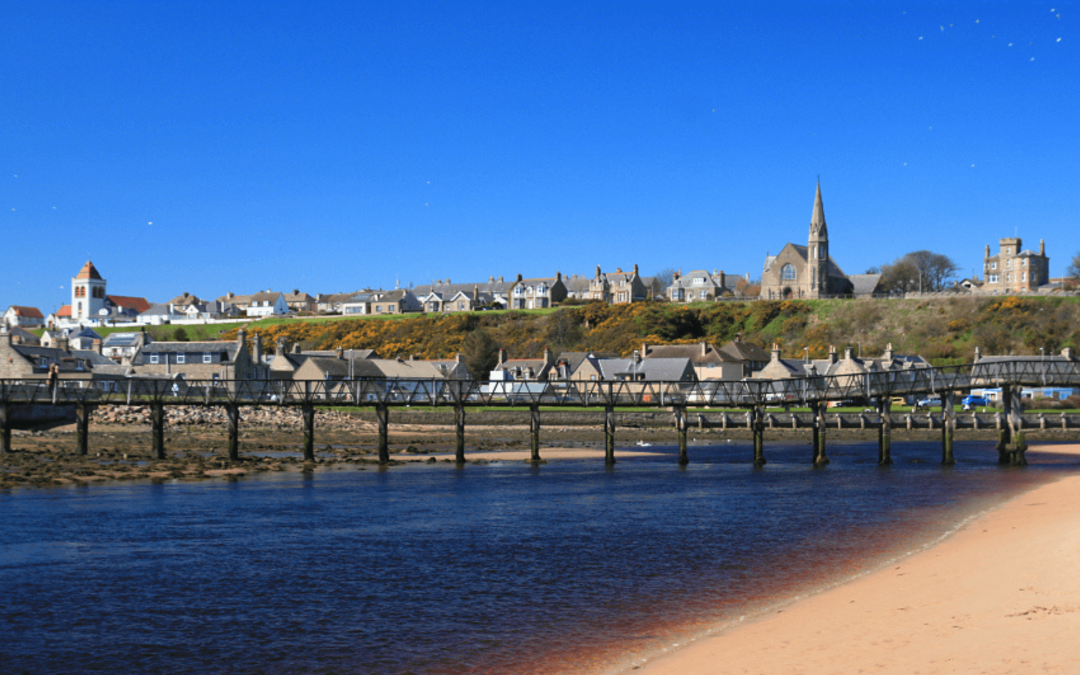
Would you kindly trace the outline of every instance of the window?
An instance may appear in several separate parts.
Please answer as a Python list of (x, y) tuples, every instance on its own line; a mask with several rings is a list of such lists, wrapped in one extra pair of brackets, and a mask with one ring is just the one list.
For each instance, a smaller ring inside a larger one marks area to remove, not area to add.
[(1005, 265), (1006, 269), (1011, 269), (1012, 265), (1012, 260), (1007, 260)]
[(991, 269), (997, 270), (997, 262), (992, 262), (991, 265)]
[(204, 364), (208, 364), (212, 363), (212, 355), (208, 353), (203, 355), (202, 361)]
[(1021, 280), (1023, 281), (1027, 281), (1027, 273), (1025, 272), (1023, 272), (1021, 276), (1022, 277)]
[(1025, 267), (1027, 266), (1027, 260), (1026, 258), (1021, 260), (1021, 265)]
[(781, 278), (786, 281), (792, 281), (796, 280), (796, 270), (795, 266), (791, 264), (786, 264), (782, 269)]
[(999, 275), (995, 274), (991, 274), (993, 275), (989, 275), (989, 283), (993, 283), (994, 284), (999, 283)]
[(153, 364), (158, 364), (159, 362), (159, 355), (157, 354), (151, 354), (150, 357), (150, 363)]
[(186, 355), (184, 354), (177, 354), (176, 357), (176, 363), (178, 364), (182, 364), (186, 363)]

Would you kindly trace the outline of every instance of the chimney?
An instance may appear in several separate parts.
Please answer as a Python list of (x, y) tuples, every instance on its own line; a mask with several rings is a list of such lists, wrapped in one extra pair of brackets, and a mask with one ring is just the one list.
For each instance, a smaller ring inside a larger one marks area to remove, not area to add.
[(287, 339), (283, 336), (279, 336), (276, 341), (276, 347), (275, 352), (279, 355), (284, 355), (287, 351)]
[(985, 248), (984, 260), (985, 259), (989, 259), (990, 257), (990, 246), (988, 243)]
[(639, 269), (638, 264), (635, 263), (633, 267), (633, 273), (636, 277), (639, 273)]
[(641, 354), (638, 350), (634, 350), (633, 355), (633, 361), (636, 365), (637, 364), (641, 362)]
[(851, 361), (853, 357), (852, 351), (852, 347), (845, 347), (845, 353), (844, 360), (847, 361)]
[(596, 277), (598, 280), (601, 276), (601, 267), (597, 264), (596, 271)]
[(411, 354), (409, 360), (412, 361), (420, 361), (420, 355), (416, 354)]
[(517, 282), (521, 282), (523, 279), (523, 277), (521, 273), (518, 273), (516, 276), (516, 280)]
[(552, 352), (549, 347), (545, 347), (544, 354), (544, 360), (546, 365), (550, 366), (554, 364), (554, 357)]
[(835, 364), (838, 360), (838, 353), (836, 348), (834, 345), (830, 345), (828, 356), (828, 360), (830, 364)]
[(292, 353), (295, 354), (300, 354), (302, 353), (301, 346), (299, 342), (293, 344), (292, 349)]
[(260, 333), (256, 333), (253, 337), (253, 347), (252, 360), (257, 365), (261, 365), (263, 362), (262, 338)]
[(622, 272), (622, 268), (621, 267), (617, 267), (616, 269), (616, 273), (619, 274), (623, 273)]
[(462, 354), (459, 352), (455, 354), (454, 360), (459, 364), (463, 364), (464, 362)]
[(92, 340), (93, 344), (93, 350), (100, 355), (102, 352), (102, 341), (99, 337)]
[(1070, 361), (1074, 359), (1074, 351), (1072, 347), (1067, 347), (1062, 350), (1061, 355), (1066, 359)]
[(1045, 242), (1042, 238), (1040, 241), (1039, 255), (1041, 256), (1045, 256)]
[(777, 343), (773, 343), (771, 351), (771, 362), (780, 362), (781, 351), (779, 346)]
[(246, 341), (246, 331), (244, 328), (240, 328), (237, 332), (237, 340), (236, 340), (238, 344), (243, 345)]
[(562, 278), (561, 271), (557, 271), (556, 276), (556, 282), (561, 281)]
[(505, 282), (504, 281), (504, 279), (502, 275), (500, 275), (498, 281), (501, 283)]
[(884, 353), (884, 360), (891, 363), (894, 357), (892, 344), (888, 342), (886, 349)]
[(55, 342), (56, 348), (60, 350), (65, 352), (69, 351), (69, 339), (65, 334), (64, 336), (58, 337)]
[(648, 353), (648, 347), (646, 342), (643, 342), (641, 348), (641, 354), (643, 357), (647, 357)]
[(976, 363), (980, 361), (981, 359), (981, 351), (980, 347), (976, 346), (974, 352), (974, 362)]
[(474, 302), (479, 300), (479, 293), (478, 284), (474, 283), (473, 292), (473, 298)]
[(499, 348), (498, 357), (498, 365), (500, 366), (506, 363), (507, 359), (507, 352), (505, 348)]
[(298, 289), (294, 289), (292, 294), (295, 295), (299, 295), (299, 291)]
[(700, 356), (703, 357), (707, 356), (708, 348), (707, 343), (704, 341), (700, 341)]
[(489, 276), (489, 283), (494, 283), (494, 278), (493, 276)]

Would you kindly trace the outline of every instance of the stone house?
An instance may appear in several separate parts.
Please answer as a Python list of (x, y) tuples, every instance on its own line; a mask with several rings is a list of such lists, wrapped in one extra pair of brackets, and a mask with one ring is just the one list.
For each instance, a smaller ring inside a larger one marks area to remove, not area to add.
[(51, 365), (57, 365), (62, 375), (74, 376), (89, 379), (92, 367), (88, 360), (70, 352), (66, 338), (60, 338), (55, 347), (43, 347), (39, 345), (25, 344), (16, 336), (4, 329), (0, 336), (0, 379), (45, 379)]
[(744, 363), (744, 376), (749, 376), (754, 372), (759, 371), (767, 365), (771, 358), (770, 354), (755, 343), (742, 341), (740, 336), (720, 347), (720, 352), (734, 361)]
[(144, 331), (132, 331), (130, 332), (114, 332), (105, 337), (102, 343), (102, 355), (117, 363), (124, 364), (130, 364), (143, 345), (153, 342), (150, 334)]
[(189, 380), (266, 379), (266, 370), (262, 363), (261, 335), (256, 334), (254, 338), (254, 354), (249, 352), (246, 342), (246, 331), (240, 329), (236, 341), (174, 342), (152, 342), (142, 345), (132, 360), (132, 373), (139, 375), (182, 375)]
[(21, 306), (11, 305), (3, 316), (3, 324), (10, 328), (15, 326), (28, 327), (43, 327), (45, 324), (45, 318), (39, 309), (35, 307)]
[(1049, 259), (1045, 253), (1045, 242), (1041, 240), (1038, 254), (1030, 250), (1022, 250), (1022, 241), (1019, 237), (999, 239), (999, 254), (990, 256), (990, 246), (986, 245), (984, 257), (984, 282), (979, 290), (984, 293), (1007, 294), (1038, 292), (1039, 287), (1049, 282)]
[[(459, 293), (471, 294), (480, 299), (474, 303), (478, 307), (488, 306), (498, 309), (506, 309), (509, 305), (510, 292), (517, 280), (508, 282), (501, 276), (497, 278), (490, 276), (486, 282), (460, 283), (451, 283), (450, 279), (438, 280), (426, 285), (418, 285), (410, 288), (413, 294), (419, 298), (425, 298), (435, 293), (444, 301), (448, 301), (453, 298)], [(421, 311), (450, 311), (441, 309), (433, 310), (426, 307)]]
[(755, 379), (783, 379), (822, 376), (850, 376), (851, 380), (842, 378), (837, 381), (840, 385), (859, 384), (862, 380), (861, 375), (870, 372), (895, 371), (901, 372), (930, 367), (930, 363), (920, 356), (895, 354), (890, 343), (881, 357), (859, 357), (854, 355), (851, 348), (845, 348), (843, 360), (840, 358), (836, 348), (832, 346), (826, 359), (782, 359), (778, 345), (773, 345), (770, 361), (764, 368), (752, 375)]
[(656, 358), (680, 359), (685, 358), (690, 360), (697, 380), (738, 380), (749, 375), (749, 371), (741, 360), (733, 358), (709, 343), (702, 341), (695, 344), (673, 345), (650, 345), (643, 343), (639, 354), (646, 360)]
[(676, 273), (672, 282), (667, 291), (667, 298), (673, 302), (712, 302), (726, 294), (730, 294), (731, 290), (727, 284), (727, 278), (724, 272), (714, 270), (711, 274), (706, 270), (694, 270), (684, 276), (680, 273)]
[(623, 272), (621, 268), (617, 268), (615, 272), (603, 273), (599, 265), (596, 269), (596, 276), (590, 281), (589, 290), (589, 300), (601, 301), (610, 304), (624, 304), (647, 300), (648, 292), (646, 287), (638, 273), (638, 267), (636, 263), (631, 272)]
[(29, 331), (19, 326), (12, 326), (7, 328), (13, 342), (33, 346), (41, 346), (41, 339)]
[(306, 293), (301, 293), (298, 289), (294, 289), (291, 293), (284, 293), (284, 298), (287, 305), (292, 312), (309, 314), (318, 311), (319, 305), (315, 298)]
[(583, 360), (579, 366), (571, 375), (570, 379), (574, 381), (587, 381), (610, 382), (620, 381), (637, 382), (693, 382), (697, 380), (695, 370), (689, 358), (660, 358), (642, 359), (636, 351), (631, 358), (599, 358), (592, 355)]
[(557, 272), (556, 276), (552, 278), (543, 278), (523, 279), (519, 273), (511, 291), (510, 304), (510, 309), (533, 309), (550, 308), (563, 301), (567, 296), (567, 291), (562, 279), (561, 272)]
[(567, 291), (567, 298), (585, 301), (589, 299), (589, 292), (591, 281), (589, 278), (574, 274), (563, 278), (563, 283)]
[(489, 380), (496, 381), (528, 381), (543, 382), (548, 381), (550, 375), (556, 374), (554, 370), (556, 362), (553, 354), (549, 348), (545, 348), (543, 355), (540, 359), (508, 359), (506, 348), (500, 348), (497, 363), (489, 376)]

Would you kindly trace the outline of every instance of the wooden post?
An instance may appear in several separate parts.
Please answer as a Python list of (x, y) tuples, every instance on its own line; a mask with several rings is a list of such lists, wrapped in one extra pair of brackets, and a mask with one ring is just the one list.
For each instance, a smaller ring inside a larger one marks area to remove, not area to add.
[(165, 436), (164, 432), (165, 424), (165, 409), (163, 404), (154, 402), (151, 406), (152, 438), (152, 451), (155, 459), (165, 459)]
[(882, 396), (879, 400), (878, 406), (881, 417), (881, 422), (879, 428), (879, 466), (891, 465), (893, 461), (891, 457), (891, 402), (888, 397)]
[(1027, 466), (1026, 451), (1027, 447), (1025, 434), (1022, 430), (1023, 421), (1021, 416), (1023, 407), (1021, 396), (1021, 390), (1017, 388), (1012, 388), (1012, 399), (1011, 414), (1008, 419), (1012, 438), (1012, 442), (1009, 447), (1009, 464), (1013, 466)]
[(763, 407), (759, 405), (755, 405), (752, 412), (753, 421), (752, 425), (753, 429), (754, 460), (753, 464), (755, 468), (763, 467), (766, 463), (763, 447), (764, 441), (764, 411)]
[(377, 404), (376, 411), (378, 427), (378, 455), (380, 464), (385, 464), (389, 463), (389, 447), (388, 436), (389, 414), (388, 407), (384, 404)]
[(304, 438), (303, 457), (305, 462), (315, 462), (314, 452), (315, 436), (315, 406), (310, 402), (305, 402), (301, 404), (301, 408), (304, 430)]
[(605, 463), (610, 466), (616, 462), (614, 453), (615, 443), (615, 425), (614, 408), (608, 405), (605, 409)]
[(812, 452), (811, 463), (815, 464), (820, 451), (823, 431), (823, 426), (818, 413), (818, 402), (811, 402), (810, 407), (812, 418)]
[(827, 465), (830, 461), (827, 456), (827, 424), (826, 419), (827, 401), (819, 401), (817, 412), (819, 422), (818, 426), (820, 431), (817, 453), (813, 463), (815, 467), (821, 467)]
[(955, 464), (953, 445), (956, 426), (956, 418), (954, 397), (954, 393), (950, 391), (944, 394), (942, 398), (943, 410), (942, 439), (942, 449), (943, 453), (942, 464), (947, 466), (951, 466)]
[(91, 410), (88, 404), (81, 402), (76, 404), (77, 453), (84, 456), (88, 454), (88, 431), (90, 414)]
[(530, 462), (538, 462), (541, 460), (540, 455), (540, 411), (538, 405), (530, 405), (530, 423), (531, 451)]
[(240, 411), (239, 406), (233, 403), (225, 405), (226, 409), (228, 428), (228, 453), (230, 461), (235, 461), (239, 459), (239, 429)]
[(1010, 459), (1009, 454), (1008, 447), (1011, 441), (1011, 424), (1012, 404), (1011, 389), (1008, 384), (1001, 387), (1001, 392), (1005, 422), (1003, 425), (998, 417), (998, 429), (999, 427), (997, 447), (999, 464), (1008, 464)]
[(679, 455), (679, 464), (684, 465), (688, 464), (687, 437), (687, 430), (686, 409), (682, 407), (675, 407), (675, 413), (676, 425), (678, 433)]
[(11, 425), (13, 413), (11, 403), (5, 403), (0, 404), (0, 453), (11, 453)]
[(455, 459), (458, 464), (465, 464), (465, 419), (466, 415), (465, 408), (459, 405), (455, 407), (456, 437), (456, 450)]

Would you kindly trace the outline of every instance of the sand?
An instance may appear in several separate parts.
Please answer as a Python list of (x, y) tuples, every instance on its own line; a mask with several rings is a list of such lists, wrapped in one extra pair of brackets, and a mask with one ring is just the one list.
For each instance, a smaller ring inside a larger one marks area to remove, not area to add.
[[(1080, 673), (1080, 476), (1070, 476), (1024, 494), (967, 525), (941, 543), (879, 571), (778, 610), (767, 616), (704, 639), (633, 670), (636, 675), (788, 674), (919, 673)], [(1080, 456), (1080, 445), (1053, 445), (1041, 449)], [(1031, 448), (1029, 461), (1038, 462), (1038, 448)]]
[[(586, 448), (548, 447), (544, 446), (539, 450), (542, 461), (567, 460), (592, 460), (603, 461), (605, 456), (604, 448)], [(528, 461), (532, 455), (529, 449), (516, 450), (474, 451), (466, 450), (466, 461), (484, 460), (489, 461)], [(430, 456), (441, 460), (454, 458), (454, 453), (433, 453), (429, 455), (418, 455), (403, 453), (391, 454), (391, 459), (402, 461), (426, 461)], [(641, 449), (616, 448), (615, 455), (616, 461), (633, 457), (655, 456), (663, 453)]]

